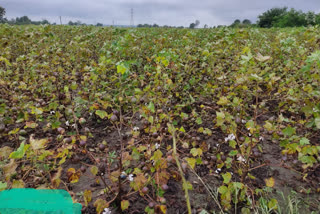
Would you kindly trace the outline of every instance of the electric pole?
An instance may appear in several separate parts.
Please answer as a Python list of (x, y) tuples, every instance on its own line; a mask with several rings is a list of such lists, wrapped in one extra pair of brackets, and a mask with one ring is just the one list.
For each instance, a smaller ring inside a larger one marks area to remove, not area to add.
[(130, 24), (132, 28), (134, 25), (134, 12), (132, 7), (131, 9), (131, 17)]

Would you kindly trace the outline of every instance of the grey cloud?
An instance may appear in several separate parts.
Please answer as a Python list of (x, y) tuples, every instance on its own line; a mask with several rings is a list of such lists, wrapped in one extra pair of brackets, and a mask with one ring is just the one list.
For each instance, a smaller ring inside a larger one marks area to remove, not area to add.
[(162, 25), (180, 25), (187, 26), (196, 19), (200, 20), (202, 25), (207, 24), (210, 26), (222, 24), (230, 24), (236, 19), (249, 19), (255, 22), (259, 14), (273, 7), (281, 7), (286, 6), (290, 8), (292, 7), (298, 10), (320, 12), (320, 0), (270, 0), (266, 1), (254, 0), (159, 0), (86, 0), (2, 0), (0, 5), (7, 9), (7, 18), (13, 18), (19, 16), (26, 15), (35, 20), (47, 19), (52, 22), (59, 22), (59, 16), (62, 16), (63, 22), (66, 23), (70, 20), (74, 21), (79, 20), (83, 22), (94, 24), (98, 22), (110, 25), (114, 19), (116, 24), (122, 24), (126, 25), (130, 23), (130, 9), (134, 8), (134, 18), (135, 24), (142, 23), (147, 23), (151, 24), (156, 23)]

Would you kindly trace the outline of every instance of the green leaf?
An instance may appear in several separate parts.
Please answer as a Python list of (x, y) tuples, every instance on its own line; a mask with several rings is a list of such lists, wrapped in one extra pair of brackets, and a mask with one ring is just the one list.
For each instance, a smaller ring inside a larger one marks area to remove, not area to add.
[(238, 154), (238, 151), (237, 150), (233, 150), (229, 152), (229, 156), (234, 156)]
[(72, 83), (70, 88), (73, 90), (76, 90), (78, 86), (76, 82), (75, 81), (73, 82)]
[(61, 123), (62, 122), (56, 121), (52, 123), (52, 129), (56, 129), (56, 128), (60, 127)]
[(162, 64), (166, 67), (169, 65), (169, 61), (167, 59), (163, 59), (165, 60), (162, 60)]
[(155, 113), (155, 107), (153, 103), (154, 102), (150, 102), (147, 108), (153, 113)]
[(17, 151), (12, 152), (9, 156), (9, 158), (18, 159), (22, 158), (24, 156), (25, 152), (25, 146), (24, 142), (22, 143), (21, 143), (18, 149), (17, 150)]
[(318, 129), (320, 129), (320, 117), (316, 117), (318, 118), (315, 118), (315, 124)]
[(317, 162), (317, 161), (313, 156), (305, 155), (306, 156), (302, 156), (298, 158), (302, 163), (307, 164), (313, 165), (313, 164)]
[(183, 126), (180, 126), (182, 127), (178, 130), (184, 133), (186, 132)]
[(310, 142), (307, 138), (303, 137), (304, 138), (301, 138), (299, 143), (301, 144), (299, 145), (306, 145), (310, 144)]
[(201, 117), (197, 117), (196, 122), (199, 126), (200, 125), (203, 123)]
[(243, 184), (240, 182), (234, 182), (232, 183), (235, 189), (242, 189), (243, 188)]
[(174, 125), (167, 123), (168, 130), (170, 134), (174, 134), (175, 133), (175, 129)]
[(223, 182), (226, 184), (228, 184), (230, 181), (232, 177), (231, 173), (227, 172), (228, 173), (222, 174), (222, 176), (224, 180)]
[(286, 127), (286, 128), (282, 130), (283, 134), (287, 136), (292, 136), (295, 132), (295, 128), (293, 128), (290, 126)]
[(106, 111), (102, 110), (98, 110), (95, 112), (96, 114), (97, 115), (102, 119), (106, 118), (108, 114), (107, 113)]
[(218, 192), (223, 195), (224, 195), (229, 191), (227, 187), (225, 186), (221, 186), (218, 188)]
[(187, 183), (183, 183), (183, 187), (184, 191), (185, 189), (190, 190), (194, 189), (193, 188), (192, 184), (188, 181), (185, 182)]
[(235, 140), (230, 140), (229, 142), (229, 146), (234, 149), (234, 147), (235, 149), (237, 144)]
[(225, 114), (222, 112), (216, 112), (217, 118), (217, 126), (221, 126), (223, 124), (225, 120)]

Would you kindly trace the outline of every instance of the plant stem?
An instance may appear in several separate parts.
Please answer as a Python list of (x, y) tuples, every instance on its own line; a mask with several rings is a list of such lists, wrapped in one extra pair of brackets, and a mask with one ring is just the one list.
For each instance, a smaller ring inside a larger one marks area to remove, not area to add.
[(177, 156), (176, 140), (175, 133), (175, 129), (174, 127), (172, 132), (173, 142), (173, 155), (177, 164), (180, 174), (182, 178), (184, 190), (185, 191), (185, 195), (188, 211), (189, 214), (191, 214), (192, 213), (191, 208), (190, 200), (188, 192), (187, 183), (183, 174), (183, 173), (179, 160)]

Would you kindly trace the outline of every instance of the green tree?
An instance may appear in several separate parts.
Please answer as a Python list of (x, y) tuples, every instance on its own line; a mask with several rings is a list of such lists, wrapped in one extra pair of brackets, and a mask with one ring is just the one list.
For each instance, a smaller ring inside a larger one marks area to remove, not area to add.
[(251, 25), (251, 21), (247, 19), (244, 19), (242, 22), (242, 24), (247, 25)]
[(229, 26), (232, 27), (238, 27), (241, 23), (242, 22), (238, 19), (237, 19)]
[(192, 29), (196, 28), (200, 23), (199, 19), (198, 21), (197, 19), (195, 22), (190, 24), (189, 28)]
[(320, 13), (316, 15), (315, 18), (315, 23), (316, 25), (320, 25)]
[(308, 25), (315, 25), (316, 23), (316, 14), (314, 12), (310, 11), (306, 13), (306, 21)]
[(0, 6), (0, 21), (2, 21), (3, 20), (6, 13), (6, 12), (5, 8), (4, 8)]
[(21, 16), (23, 17), (18, 18), (20, 17), (17, 17), (15, 23), (19, 25), (30, 24), (32, 23), (31, 18), (30, 20), (28, 16)]
[(292, 9), (282, 16), (277, 19), (273, 24), (273, 26), (278, 27), (294, 27), (307, 26), (306, 14), (305, 14), (301, 11), (296, 11), (296, 10), (292, 8)]
[(283, 7), (285, 8), (273, 8), (267, 11), (260, 15), (259, 14), (258, 21), (258, 25), (259, 27), (268, 28), (272, 27), (274, 23), (276, 23), (282, 16), (286, 15), (287, 11), (287, 7)]

